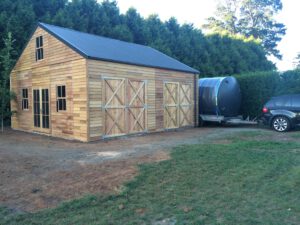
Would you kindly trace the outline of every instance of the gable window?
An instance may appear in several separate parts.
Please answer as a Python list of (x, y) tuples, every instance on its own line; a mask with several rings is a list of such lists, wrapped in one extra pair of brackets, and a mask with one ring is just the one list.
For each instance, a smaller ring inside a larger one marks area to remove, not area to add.
[(40, 36), (36, 38), (36, 61), (41, 60), (44, 58), (43, 45), (43, 36)]
[(26, 88), (27, 89), (22, 89), (22, 94), (21, 92), (22, 96), (22, 110), (28, 110), (29, 108), (28, 93), (28, 89)]
[(57, 93), (57, 112), (62, 111), (66, 111), (66, 86), (64, 85), (60, 86), (57, 86), (56, 95)]

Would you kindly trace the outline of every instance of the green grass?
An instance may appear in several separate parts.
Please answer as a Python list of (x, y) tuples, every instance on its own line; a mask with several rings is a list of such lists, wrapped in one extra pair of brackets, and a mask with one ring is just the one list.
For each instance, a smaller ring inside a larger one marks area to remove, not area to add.
[(202, 145), (181, 146), (174, 149), (171, 160), (153, 164), (144, 165), (140, 167), (140, 175), (134, 180), (125, 185), (122, 194), (108, 197), (90, 196), (63, 204), (57, 208), (30, 214), (13, 214), (4, 208), (0, 209), (0, 224), (24, 224), (28, 225), (35, 224), (90, 224), (160, 224), (156, 222), (166, 219), (172, 224), (232, 224), (252, 225), (256, 224), (269, 225), (267, 224), (277, 225), (299, 224), (300, 218), (300, 158), (299, 143), (283, 143), (267, 141), (234, 140), (232, 144)]
[(300, 132), (293, 132), (291, 135), (291, 137), (296, 138), (300, 138)]

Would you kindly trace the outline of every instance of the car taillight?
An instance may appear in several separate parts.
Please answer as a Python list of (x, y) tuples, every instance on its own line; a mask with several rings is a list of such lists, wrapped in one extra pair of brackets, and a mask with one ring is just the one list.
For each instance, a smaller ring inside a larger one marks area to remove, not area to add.
[(267, 113), (268, 112), (268, 108), (265, 107), (262, 109), (263, 113)]

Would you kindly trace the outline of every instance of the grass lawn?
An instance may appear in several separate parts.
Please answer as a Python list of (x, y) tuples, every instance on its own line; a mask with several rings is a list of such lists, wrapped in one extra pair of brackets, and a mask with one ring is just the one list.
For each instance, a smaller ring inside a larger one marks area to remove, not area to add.
[(177, 147), (172, 152), (171, 160), (153, 164), (144, 165), (140, 167), (140, 174), (136, 179), (125, 185), (121, 194), (113, 196), (91, 196), (65, 203), (57, 208), (30, 214), (15, 214), (4, 208), (0, 208), (0, 224), (20, 224), (24, 225), (37, 224), (89, 224), (198, 224), (221, 224), (244, 225), (248, 224), (277, 225), (300, 224), (300, 143), (289, 141), (281, 142), (266, 140), (255, 140), (255, 133), (244, 134), (245, 139), (233, 137), (229, 138), (230, 142), (225, 144), (190, 145)]

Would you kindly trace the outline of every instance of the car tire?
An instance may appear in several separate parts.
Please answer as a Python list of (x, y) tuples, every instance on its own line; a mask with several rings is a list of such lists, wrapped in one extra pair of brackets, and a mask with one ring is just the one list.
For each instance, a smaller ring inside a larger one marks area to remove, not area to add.
[(289, 130), (290, 130), (291, 126), (291, 124), (288, 118), (284, 116), (276, 116), (272, 121), (272, 127), (275, 131), (280, 132), (285, 132)]

